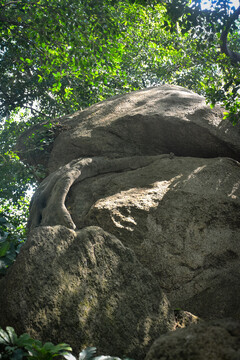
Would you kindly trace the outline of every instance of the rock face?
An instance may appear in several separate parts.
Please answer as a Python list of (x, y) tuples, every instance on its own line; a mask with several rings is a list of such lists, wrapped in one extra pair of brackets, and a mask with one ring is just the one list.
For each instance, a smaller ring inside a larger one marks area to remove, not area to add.
[(197, 325), (192, 325), (188, 328), (177, 330), (176, 331), (160, 337), (152, 346), (145, 360), (160, 360), (164, 359), (173, 360), (182, 360), (186, 359), (197, 360), (204, 360), (208, 359), (215, 360), (235, 360), (240, 359), (240, 323), (230, 320), (221, 320), (219, 321), (214, 321), (210, 323), (201, 323)]
[[(0, 308), (8, 310), (0, 313), (0, 326), (12, 325), (20, 332), (26, 331), (44, 340), (69, 342), (76, 351), (85, 346), (96, 345), (100, 352), (119, 355), (125, 354), (139, 360), (143, 359), (154, 340), (166, 331), (178, 328), (178, 321), (174, 317), (173, 308), (180, 308), (206, 319), (214, 319), (229, 316), (240, 319), (240, 241), (239, 202), (240, 188), (240, 131), (222, 119), (222, 111), (219, 107), (212, 110), (206, 105), (203, 98), (183, 88), (166, 85), (113, 98), (90, 108), (59, 120), (59, 127), (64, 130), (57, 136), (45, 159), (40, 158), (49, 174), (40, 185), (33, 198), (30, 211), (28, 240), (14, 265), (0, 284)], [(195, 316), (186, 316), (186, 323), (195, 322)], [(37, 161), (32, 153), (30, 162)], [(21, 142), (24, 151), (24, 138)]]
[(176, 157), (172, 159), (155, 156), (150, 164), (138, 169), (124, 172), (107, 174), (99, 178), (93, 178), (73, 185), (66, 204), (71, 210), (72, 217), (78, 228), (90, 225), (96, 225), (113, 234), (126, 246), (132, 249), (142, 264), (151, 271), (158, 280), (174, 307), (179, 307), (206, 318), (215, 318), (221, 316), (240, 316), (240, 311), (238, 303), (240, 299), (240, 287), (239, 276), (240, 240), (239, 217), (240, 209), (239, 196), (240, 191), (239, 184), (240, 166), (236, 161), (227, 158), (207, 159)]
[(178, 156), (205, 157), (203, 158), (225, 156), (240, 160), (239, 128), (233, 129), (231, 125), (222, 120), (222, 110), (217, 107), (212, 110), (205, 103), (204, 98), (186, 89), (176, 86), (165, 85), (161, 87), (156, 87), (131, 93), (123, 96), (118, 96), (93, 106), (88, 109), (63, 118), (60, 122), (66, 129), (55, 140), (48, 164), (50, 172), (54, 170), (76, 158), (85, 157), (105, 156), (110, 158), (149, 155), (155, 155), (173, 153)]
[(31, 233), (30, 239), (24, 247), (15, 265), (9, 273), (0, 296), (2, 305), (7, 311), (5, 320), (0, 322), (2, 327), (14, 323), (16, 330), (20, 333), (24, 330), (45, 341), (63, 342), (70, 341), (73, 348), (77, 354), (82, 347), (95, 345), (100, 353), (125, 354), (142, 359), (153, 340), (161, 333), (174, 329), (175, 321), (168, 302), (157, 281), (139, 262), (133, 252), (112, 235), (97, 227), (88, 227), (76, 232), (60, 226), (38, 228)]
[[(166, 154), (171, 152), (178, 156), (202, 157), (206, 158), (211, 157), (225, 156), (240, 160), (240, 146), (239, 142), (240, 130), (238, 126), (233, 127), (226, 121), (222, 120), (223, 116), (222, 108), (216, 106), (213, 110), (206, 104), (204, 98), (188, 90), (178, 86), (164, 85), (130, 93), (125, 95), (114, 97), (108, 100), (94, 105), (89, 108), (56, 120), (56, 138), (53, 145), (49, 145), (49, 155), (45, 152), (41, 157), (39, 151), (29, 156), (31, 144), (28, 137), (32, 134), (30, 130), (19, 142), (20, 155), (32, 164), (43, 163), (50, 173), (59, 169), (60, 166), (65, 165), (74, 159), (89, 157), (104, 156), (110, 158)], [(46, 126), (36, 125), (33, 132), (42, 134), (47, 137)]]

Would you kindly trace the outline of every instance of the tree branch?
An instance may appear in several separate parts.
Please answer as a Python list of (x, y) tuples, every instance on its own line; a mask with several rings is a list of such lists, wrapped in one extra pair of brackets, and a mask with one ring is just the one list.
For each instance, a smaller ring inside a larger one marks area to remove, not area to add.
[(38, 113), (38, 114), (46, 117), (47, 115), (44, 113), (30, 106), (24, 105), (23, 107), (27, 109), (29, 109), (33, 112)]
[(0, 16), (0, 22), (5, 23), (10, 25), (21, 26), (19, 25), (26, 27), (27, 25), (25, 23), (21, 22), (21, 23), (17, 21), (13, 20), (10, 20), (6, 18)]
[(229, 49), (227, 44), (227, 40), (228, 34), (232, 25), (236, 21), (240, 14), (240, 5), (229, 18), (227, 22), (222, 31), (220, 40), (221, 42), (220, 49), (221, 47), (221, 52), (227, 55), (231, 60), (235, 64), (240, 62), (240, 53), (234, 52)]
[(18, 0), (16, 1), (9, 1), (8, 3), (1, 5), (1, 9), (2, 8), (12, 5), (13, 4), (20, 3), (22, 2)]

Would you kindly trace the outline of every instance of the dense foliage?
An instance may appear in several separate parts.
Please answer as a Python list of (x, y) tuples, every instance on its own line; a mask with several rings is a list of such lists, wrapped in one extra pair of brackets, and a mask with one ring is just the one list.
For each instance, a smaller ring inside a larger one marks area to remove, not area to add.
[[(63, 343), (56, 345), (50, 342), (44, 344), (40, 341), (32, 338), (27, 334), (23, 334), (18, 337), (16, 333), (12, 327), (7, 327), (5, 331), (0, 328), (0, 360), (51, 360), (55, 358), (61, 359), (72, 360), (77, 360), (75, 356), (71, 354), (71, 347), (67, 344)], [(107, 356), (95, 356), (96, 351), (96, 347), (90, 347), (81, 351), (78, 357), (78, 360), (121, 360), (121, 359), (117, 357)], [(131, 359), (124, 357), (124, 360), (131, 360)]]
[(24, 219), (21, 219), (21, 222), (17, 215), (19, 211), (22, 216), (26, 215), (25, 210), (25, 199), (21, 199), (21, 207), (15, 209), (13, 204), (9, 209), (8, 214), (0, 213), (0, 277), (5, 274), (6, 270), (14, 261), (16, 257), (19, 252), (24, 240), (25, 234)]
[[(70, 113), (117, 94), (165, 83), (171, 83), (186, 87), (206, 96), (211, 104), (222, 103), (230, 113), (230, 120), (237, 123), (240, 113), (240, 87), (239, 62), (232, 61), (222, 46), (222, 35), (225, 28), (225, 37), (232, 51), (240, 52), (238, 15), (229, 0), (211, 0), (211, 7), (204, 9), (200, 0), (189, 1), (185, 0), (80, 0), (0, 0), (0, 144), (1, 148), (0, 161), (0, 175), (1, 179), (0, 194), (0, 211), (10, 224), (15, 225), (17, 218), (19, 223), (24, 224), (25, 219), (23, 215), (28, 213), (24, 201), (26, 192), (42, 178), (38, 175), (40, 169), (24, 165), (15, 149), (17, 139), (23, 131), (33, 124)], [(39, 135), (32, 139), (32, 144), (38, 151), (44, 151), (45, 138), (39, 139)], [(0, 244), (0, 254), (7, 255), (7, 238), (1, 237)], [(233, 14), (237, 14), (231, 21)], [(20, 235), (24, 237), (23, 231)]]
[(228, 112), (226, 116), (235, 124), (240, 120), (240, 78), (239, 74), (240, 60), (240, 42), (239, 44), (240, 28), (238, 18), (240, 14), (240, 6), (236, 9), (230, 0), (215, 0), (209, 1), (209, 7), (202, 10), (202, 2), (198, 0), (194, 0), (189, 3), (183, 0), (172, 0), (167, 2), (167, 11), (170, 21), (170, 27), (176, 28), (176, 23), (180, 28), (182, 33), (192, 36), (196, 45), (196, 57), (202, 64), (202, 75), (198, 80), (203, 93), (211, 104), (221, 103)]

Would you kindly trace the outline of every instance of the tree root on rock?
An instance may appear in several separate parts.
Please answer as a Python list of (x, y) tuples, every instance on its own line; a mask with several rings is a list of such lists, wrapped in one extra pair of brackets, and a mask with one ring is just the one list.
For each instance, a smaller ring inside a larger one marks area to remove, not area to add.
[[(135, 157), (130, 157), (113, 159), (109, 159), (104, 157), (82, 158), (72, 161), (48, 176), (41, 184), (33, 196), (30, 206), (30, 214), (28, 224), (28, 229), (31, 230), (38, 226), (46, 226), (63, 225), (71, 229), (75, 229), (76, 227), (68, 210), (65, 205), (65, 201), (68, 193), (72, 185), (85, 179), (99, 175), (114, 172), (119, 172), (132, 170), (149, 165), (151, 163), (156, 160), (156, 156), (137, 156)], [(163, 155), (159, 157), (166, 157)]]

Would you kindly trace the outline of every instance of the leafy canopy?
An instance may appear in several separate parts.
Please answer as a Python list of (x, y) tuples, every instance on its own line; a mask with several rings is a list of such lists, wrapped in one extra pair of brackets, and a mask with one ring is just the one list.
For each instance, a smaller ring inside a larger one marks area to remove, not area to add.
[[(0, 115), (5, 116), (17, 108), (29, 108), (34, 115), (53, 117), (72, 112), (113, 95), (165, 82), (176, 83), (207, 95), (221, 83), (227, 85), (229, 77), (234, 80), (231, 86), (239, 86), (236, 82), (237, 70), (220, 51), (220, 35), (234, 10), (229, 0), (211, 1), (212, 7), (208, 9), (202, 9), (201, 1), (197, 0), (190, 1), (182, 0), (151, 1), (129, 0), (122, 1), (106, 0), (70, 0), (47, 0), (31, 1), (27, 0), (9, 1), (0, 1), (1, 38), (0, 47), (0, 96), (1, 104)], [(239, 50), (239, 28), (234, 21), (229, 39), (233, 50)], [(215, 91), (216, 99), (210, 96), (211, 100), (224, 102), (223, 93), (221, 98)]]

